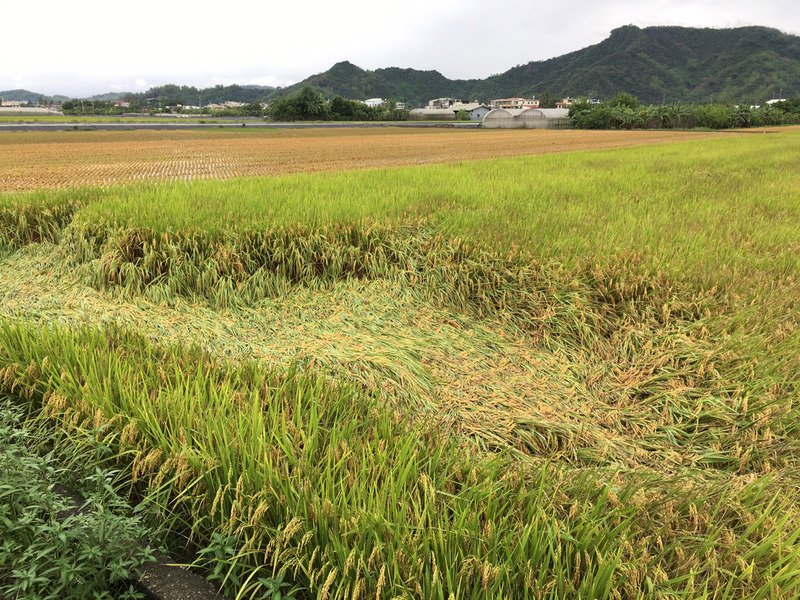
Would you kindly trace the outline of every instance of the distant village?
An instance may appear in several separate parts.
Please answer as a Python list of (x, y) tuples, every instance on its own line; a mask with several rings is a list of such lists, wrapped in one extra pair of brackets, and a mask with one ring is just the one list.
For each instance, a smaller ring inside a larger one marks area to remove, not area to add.
[[(326, 99), (321, 92), (308, 87), (291, 95), (266, 102), (244, 102), (230, 101), (193, 105), (172, 104), (168, 105), (157, 104), (156, 98), (141, 100), (69, 100), (59, 104), (46, 104), (42, 97), (37, 104), (0, 98), (0, 115), (19, 116), (57, 115), (135, 118), (152, 117), (180, 118), (203, 117), (237, 119), (267, 119), (275, 122), (296, 121), (384, 121), (449, 122), (495, 129), (565, 129), (574, 127), (583, 129), (682, 128), (704, 127), (714, 129), (796, 122), (800, 117), (785, 115), (787, 111), (795, 115), (797, 102), (774, 97), (759, 106), (742, 107), (731, 105), (640, 106), (636, 97), (624, 93), (605, 103), (598, 99), (578, 99), (567, 97), (560, 100), (517, 97), (494, 99), (488, 102), (469, 101), (448, 97), (432, 98), (424, 107), (408, 110), (405, 103), (376, 97), (363, 100), (350, 100), (340, 97)], [(582, 104), (578, 112), (570, 116), (570, 107), (577, 103)]]
[[(400, 110), (408, 120), (421, 121), (461, 121), (482, 123), (487, 127), (509, 128), (522, 127), (561, 128), (569, 125), (568, 108), (575, 100), (568, 97), (557, 101), (554, 108), (541, 108), (539, 99), (518, 97), (494, 99), (487, 103), (475, 101), (470, 102), (448, 97), (431, 99), (425, 107), (407, 110), (406, 103), (377, 98), (354, 101), (373, 109), (389, 109), (397, 115)], [(259, 108), (268, 115), (269, 103), (248, 103), (229, 101), (202, 105), (178, 105), (161, 107), (154, 116), (187, 116), (205, 114), (213, 116), (232, 116), (243, 115), (254, 116), (252, 107)], [(2, 100), (3, 111), (16, 110), (23, 114), (76, 114), (72, 107), (84, 103), (94, 105), (99, 101), (76, 101), (66, 102), (62, 105), (41, 105), (11, 100)], [(123, 116), (135, 116), (142, 113), (125, 113), (126, 109), (131, 109), (131, 102), (120, 100), (101, 101), (106, 108), (106, 114), (117, 114)], [(600, 100), (592, 99), (590, 103), (599, 104)]]

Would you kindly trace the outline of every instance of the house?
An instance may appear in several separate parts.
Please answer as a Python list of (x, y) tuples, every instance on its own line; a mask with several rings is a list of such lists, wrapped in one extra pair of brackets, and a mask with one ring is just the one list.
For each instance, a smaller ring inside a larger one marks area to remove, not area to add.
[(406, 108), (406, 103), (404, 102), (396, 102), (395, 105), (395, 109), (398, 110), (405, 110)]
[(434, 99), (429, 101), (426, 107), (428, 109), (446, 109), (450, 108), (453, 104), (460, 103), (462, 101), (453, 98), (446, 97)]
[(491, 108), (485, 105), (481, 104), (469, 111), (471, 121), (482, 121), (485, 117), (491, 110)]
[(20, 101), (12, 100), (3, 100), (0, 104), (0, 106), (5, 107), (20, 107), (24, 105), (22, 104), (27, 104)]
[(381, 107), (385, 105), (385, 100), (381, 98), (372, 98), (364, 101), (367, 106), (372, 108)]
[(490, 107), (493, 109), (515, 109), (534, 108), (538, 108), (540, 104), (539, 100), (535, 98), (527, 99), (519, 97), (515, 97), (513, 98), (495, 99), (490, 102)]
[(556, 103), (556, 108), (559, 109), (566, 109), (574, 103), (577, 101), (574, 98), (566, 97)]
[(485, 115), (491, 110), (486, 106), (478, 102), (468, 103), (457, 102), (453, 104), (448, 109), (454, 111), (457, 120), (459, 112), (463, 111), (469, 114), (469, 121), (481, 121)]
[(445, 108), (430, 108), (414, 109), (409, 112), (409, 119), (414, 120), (427, 120), (450, 121), (457, 120), (460, 112), (468, 113), (470, 121), (481, 121), (490, 109), (486, 106), (479, 103), (468, 103), (456, 102)]
[(130, 107), (130, 103), (126, 101), (120, 100), (114, 100), (113, 102), (113, 106), (115, 107), (128, 108)]

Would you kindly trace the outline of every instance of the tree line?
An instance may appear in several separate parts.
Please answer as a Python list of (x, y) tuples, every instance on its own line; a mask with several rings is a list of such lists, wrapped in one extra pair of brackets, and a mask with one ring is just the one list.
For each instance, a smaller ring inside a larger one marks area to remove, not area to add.
[(585, 101), (577, 102), (570, 107), (570, 113), (575, 128), (584, 129), (689, 129), (696, 128), (717, 129), (740, 128), (800, 123), (800, 96), (783, 102), (755, 107), (726, 104), (691, 104), (641, 105), (636, 97), (627, 93), (620, 93), (609, 101), (593, 105)]
[(376, 107), (371, 107), (359, 101), (351, 100), (338, 96), (328, 99), (320, 92), (307, 86), (289, 96), (272, 100), (266, 112), (266, 116), (275, 121), (400, 121), (408, 119), (408, 114), (406, 110), (396, 108), (396, 103), (389, 101), (384, 106)]
[(63, 103), (61, 107), (62, 112), (67, 115), (119, 116), (125, 113), (137, 113), (142, 112), (152, 114), (193, 114), (215, 116), (242, 117), (264, 117), (264, 109), (260, 103), (254, 102), (238, 107), (227, 107), (223, 109), (212, 109), (208, 107), (190, 109), (179, 105), (171, 106), (150, 106), (139, 101), (131, 101), (127, 107), (115, 106), (114, 101), (98, 100), (70, 100)]

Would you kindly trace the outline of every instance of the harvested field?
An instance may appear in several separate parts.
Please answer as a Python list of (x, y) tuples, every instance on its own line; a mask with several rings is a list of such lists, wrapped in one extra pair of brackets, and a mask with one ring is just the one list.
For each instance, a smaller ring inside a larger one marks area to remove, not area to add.
[(692, 132), (655, 131), (488, 131), (417, 130), (386, 128), (388, 129), (227, 131), (38, 132), (0, 134), (0, 192), (81, 186), (105, 186), (142, 181), (212, 179), (439, 163), (594, 149), (612, 148), (700, 139), (716, 134)]

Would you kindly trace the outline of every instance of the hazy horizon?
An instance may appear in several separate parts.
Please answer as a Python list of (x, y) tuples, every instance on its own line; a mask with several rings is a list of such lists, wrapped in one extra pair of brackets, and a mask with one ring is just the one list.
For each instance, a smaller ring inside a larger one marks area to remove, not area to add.
[(634, 5), (620, 0), (609, 0), (569, 10), (560, 5), (495, 7), (473, 0), (441, 0), (433, 4), (411, 0), (401, 7), (380, 5), (364, 0), (356, 0), (345, 10), (317, 1), (300, 6), (269, 7), (247, 0), (228, 11), (188, 10), (176, 5), (161, 5), (151, 0), (142, 0), (135, 8), (111, 9), (97, 0), (88, 0), (79, 6), (13, 4), (3, 9), (10, 23), (31, 24), (4, 32), (4, 47), (11, 50), (0, 58), (0, 90), (25, 89), (39, 94), (84, 97), (113, 92), (140, 92), (162, 84), (191, 85), (202, 88), (222, 84), (288, 86), (346, 60), (368, 70), (390, 66), (438, 71), (450, 79), (481, 79), (521, 64), (552, 58), (595, 44), (608, 37), (610, 31), (625, 24), (725, 28), (759, 24), (797, 35), (800, 30), (800, 8), (791, 0), (768, 0), (758, 5), (742, 0), (643, 0)]

